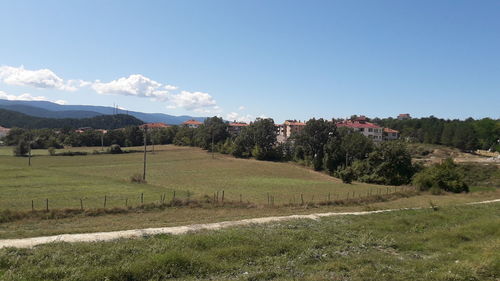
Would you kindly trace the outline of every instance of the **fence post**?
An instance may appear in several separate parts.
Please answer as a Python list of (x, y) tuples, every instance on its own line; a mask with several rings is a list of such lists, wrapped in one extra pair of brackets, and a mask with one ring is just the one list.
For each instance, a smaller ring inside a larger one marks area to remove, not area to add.
[(304, 205), (303, 193), (302, 195), (301, 193), (301, 204)]
[(49, 201), (47, 197), (46, 202), (46, 210), (48, 213), (49, 209)]
[(174, 189), (173, 193), (173, 197), (172, 201), (175, 201), (176, 197), (176, 192)]
[(143, 204), (144, 200), (143, 193), (141, 193), (141, 204)]
[(242, 203), (242, 194), (240, 194), (240, 203)]
[(80, 197), (80, 205), (82, 211), (83, 209), (83, 201)]
[(104, 208), (106, 208), (107, 198), (106, 194), (104, 197)]
[(32, 211), (34, 211), (34, 200), (31, 200), (31, 203)]
[(126, 198), (125, 201), (125, 206), (128, 207), (128, 198)]
[(222, 198), (222, 203), (224, 203), (224, 197), (225, 193), (223, 189), (222, 193), (222, 197), (221, 200)]

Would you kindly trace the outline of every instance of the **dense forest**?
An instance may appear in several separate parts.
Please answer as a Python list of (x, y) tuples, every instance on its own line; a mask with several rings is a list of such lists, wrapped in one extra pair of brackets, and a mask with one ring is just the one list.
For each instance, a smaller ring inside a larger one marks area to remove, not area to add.
[(99, 129), (114, 129), (128, 126), (144, 124), (142, 121), (132, 116), (123, 114), (111, 115), (100, 115), (95, 117), (79, 119), (67, 118), (57, 119), (59, 118), (44, 118), (31, 116), (21, 113), (4, 109), (0, 109), (0, 125), (4, 127), (11, 128), (13, 127), (30, 129), (57, 128), (59, 129), (64, 128), (74, 129), (82, 127), (89, 127)]
[(475, 120), (471, 118), (464, 120), (451, 120), (441, 119), (431, 116), (431, 117), (400, 120), (391, 118), (383, 119), (373, 119), (372, 121), (382, 126), (400, 131), (401, 138), (411, 141), (433, 144), (440, 144), (454, 147), (468, 151), (479, 149), (492, 150), (500, 151), (500, 147), (498, 142), (500, 138), (500, 120), (485, 118), (479, 120)]

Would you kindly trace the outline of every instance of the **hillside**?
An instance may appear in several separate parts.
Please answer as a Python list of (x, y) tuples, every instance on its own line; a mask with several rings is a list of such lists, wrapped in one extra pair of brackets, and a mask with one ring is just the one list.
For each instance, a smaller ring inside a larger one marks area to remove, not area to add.
[(90, 118), (84, 118), (80, 119), (72, 118), (64, 118), (60, 119), (54, 118), (45, 118), (30, 116), (19, 112), (2, 109), (0, 109), (0, 126), (10, 128), (15, 127), (32, 129), (51, 128), (69, 128), (90, 127), (98, 129), (114, 129), (134, 125), (139, 125), (145, 123), (140, 120), (132, 116), (122, 114), (114, 115), (101, 115)]
[[(46, 101), (13, 101), (0, 99), (0, 108), (23, 113), (32, 116), (48, 118), (87, 118), (99, 115), (108, 115), (113, 114), (116, 110), (112, 107), (84, 105), (62, 105)], [(192, 119), (202, 121), (207, 117), (180, 116), (176, 116), (160, 113), (147, 113), (132, 111), (118, 110), (118, 113), (130, 115), (147, 123), (152, 122), (161, 122), (174, 125), (179, 124), (187, 120)]]

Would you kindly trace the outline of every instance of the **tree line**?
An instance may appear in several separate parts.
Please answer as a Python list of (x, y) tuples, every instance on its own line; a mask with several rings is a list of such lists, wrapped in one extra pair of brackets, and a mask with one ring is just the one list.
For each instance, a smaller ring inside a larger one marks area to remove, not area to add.
[(113, 129), (122, 128), (126, 126), (141, 125), (142, 121), (132, 116), (123, 114), (109, 115), (101, 115), (90, 118), (83, 118), (79, 119), (75, 118), (48, 118), (36, 117), (13, 111), (2, 109), (0, 109), (0, 124), (4, 127), (10, 128), (14, 127), (31, 129), (54, 128), (69, 128), (74, 129), (82, 127), (87, 127), (103, 129)]
[(478, 149), (500, 151), (500, 146), (499, 142), (500, 136), (500, 119), (485, 118), (477, 120), (470, 118), (463, 120), (452, 120), (440, 119), (433, 116), (423, 118), (416, 118), (404, 120), (400, 120), (391, 118), (381, 119), (373, 119), (372, 121), (382, 126), (391, 128), (399, 131), (402, 138), (423, 143), (436, 144), (440, 144), (453, 147), (467, 151), (472, 151)]

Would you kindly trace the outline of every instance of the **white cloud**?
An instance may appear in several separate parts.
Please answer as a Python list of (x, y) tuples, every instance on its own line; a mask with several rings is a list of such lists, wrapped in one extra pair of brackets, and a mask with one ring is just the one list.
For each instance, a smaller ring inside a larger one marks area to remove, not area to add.
[(240, 111), (241, 111), (245, 110), (245, 106), (241, 106), (237, 109)]
[(168, 91), (164, 90), (161, 90), (162, 84), (142, 75), (138, 74), (134, 74), (127, 77), (123, 77), (112, 81), (108, 83), (104, 83), (97, 81), (90, 86), (98, 93), (101, 94), (113, 94), (134, 96), (143, 97), (150, 97), (154, 98), (158, 100), (165, 100), (168, 95)]
[(242, 115), (236, 112), (231, 112), (226, 115), (226, 119), (230, 121), (233, 121), (244, 122), (248, 123), (256, 119), (255, 118), (255, 117), (251, 115), (247, 114), (248, 115)]
[(169, 108), (182, 108), (188, 110), (194, 110), (199, 112), (203, 109), (207, 109), (209, 108), (216, 109), (220, 109), (216, 106), (216, 102), (212, 96), (207, 93), (201, 92), (196, 92), (182, 91), (177, 94), (172, 94), (168, 96), (168, 99), (171, 104)]
[(63, 100), (57, 100), (53, 102), (56, 103), (60, 105), (66, 105), (67, 103), (67, 101)]
[[(22, 94), (17, 96), (15, 95), (8, 94), (2, 91), (0, 91), (0, 99), (4, 99), (14, 101), (50, 101), (50, 100), (43, 96), (32, 96), (31, 94), (27, 93)], [(55, 103), (62, 104), (66, 104), (67, 102), (63, 100), (56, 100)]]
[(52, 71), (48, 69), (30, 70), (25, 69), (24, 66), (17, 67), (7, 66), (0, 66), (0, 80), (7, 84), (12, 85), (25, 86), (29, 86), (37, 88), (50, 88), (68, 91), (75, 91), (76, 87), (64, 82), (64, 80), (58, 76)]

